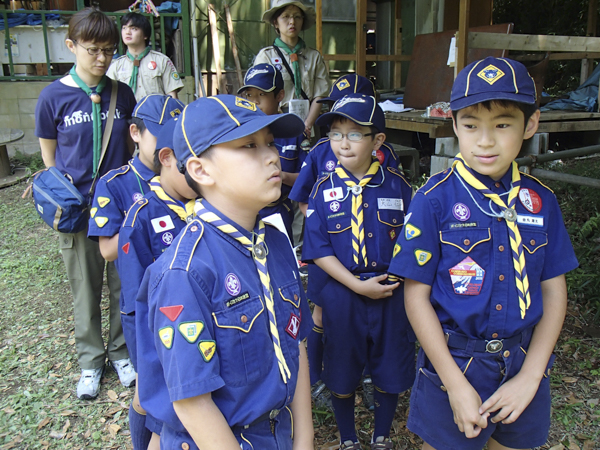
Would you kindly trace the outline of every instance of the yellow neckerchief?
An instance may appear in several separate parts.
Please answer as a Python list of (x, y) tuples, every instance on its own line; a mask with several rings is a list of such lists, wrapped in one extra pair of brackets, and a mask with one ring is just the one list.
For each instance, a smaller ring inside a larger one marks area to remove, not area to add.
[(160, 183), (160, 176), (155, 176), (149, 183), (151, 189), (157, 196), (161, 200), (185, 222), (187, 222), (187, 218), (194, 215), (194, 210), (195, 200), (190, 200), (183, 206), (181, 206), (183, 203), (170, 197), (163, 189)]
[(517, 165), (513, 160), (511, 169), (512, 171), (511, 188), (508, 198), (508, 205), (504, 202), (500, 196), (489, 189), (473, 175), (472, 170), (460, 154), (456, 156), (453, 166), (462, 179), (479, 192), (499, 206), (508, 228), (511, 248), (512, 252), (516, 286), (519, 294), (519, 305), (522, 319), (526, 316), (526, 311), (530, 305), (530, 295), (528, 278), (525, 265), (525, 259), (521, 236), (517, 224), (517, 215), (515, 209), (516, 201), (518, 197), (520, 188), (521, 180)]
[(353, 258), (355, 264), (359, 264), (359, 254), (366, 268), (368, 263), (365, 241), (364, 218), (363, 212), (362, 191), (367, 184), (378, 172), (380, 165), (378, 160), (374, 159), (368, 171), (358, 184), (352, 181), (342, 166), (338, 163), (335, 172), (346, 185), (352, 193), (352, 221), (351, 226), (352, 236)]

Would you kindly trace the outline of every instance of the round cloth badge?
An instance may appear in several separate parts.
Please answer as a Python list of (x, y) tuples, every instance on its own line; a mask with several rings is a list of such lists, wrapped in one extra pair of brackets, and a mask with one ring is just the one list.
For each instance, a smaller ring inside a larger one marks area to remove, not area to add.
[(541, 198), (534, 190), (526, 188), (522, 188), (519, 192), (519, 198), (524, 207), (530, 212), (535, 214), (539, 213), (542, 207), (542, 202)]
[(143, 199), (143, 194), (137, 192), (133, 194), (132, 198), (134, 202), (136, 202)]
[(378, 160), (381, 166), (382, 165), (383, 165), (385, 158), (385, 156), (383, 152), (379, 149), (377, 151), (376, 149), (375, 155)]
[(150, 61), (148, 64), (148, 69), (153, 70), (155, 70), (157, 67), (157, 65), (155, 61)]
[(462, 221), (467, 221), (470, 217), (470, 211), (469, 209), (465, 204), (461, 203), (456, 203), (453, 207), (452, 211), (453, 215), (457, 220)]
[(338, 201), (334, 201), (329, 204), (329, 206), (330, 210), (335, 213), (335, 212), (339, 211), (340, 207), (340, 203)]
[(237, 296), (241, 291), (241, 284), (239, 279), (234, 273), (229, 273), (225, 278), (225, 288), (228, 293), (233, 296)]
[(171, 244), (173, 241), (173, 234), (170, 232), (165, 232), (161, 237), (162, 242), (167, 246), (171, 245)]
[(336, 162), (332, 160), (330, 160), (326, 162), (325, 167), (328, 172), (332, 172), (334, 171), (336, 166)]

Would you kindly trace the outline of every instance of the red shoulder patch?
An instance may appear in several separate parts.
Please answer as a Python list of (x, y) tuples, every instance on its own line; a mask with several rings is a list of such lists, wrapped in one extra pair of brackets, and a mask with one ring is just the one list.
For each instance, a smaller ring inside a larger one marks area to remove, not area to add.
[(128, 254), (130, 246), (130, 243), (129, 242), (127, 243), (126, 244), (122, 246), (122, 249), (125, 254)]
[(174, 322), (178, 317), (182, 311), (183, 309), (183, 305), (176, 305), (174, 306), (160, 307), (159, 309), (170, 321)]

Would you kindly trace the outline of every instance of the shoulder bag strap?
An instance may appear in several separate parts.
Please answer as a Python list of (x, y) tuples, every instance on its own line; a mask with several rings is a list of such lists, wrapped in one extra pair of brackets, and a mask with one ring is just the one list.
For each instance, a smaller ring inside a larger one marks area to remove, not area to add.
[[(284, 56), (279, 48), (275, 45), (273, 45), (273, 47), (276, 51), (281, 59), (283, 64), (290, 75), (293, 82), (295, 86), (295, 78), (294, 73), (287, 62), (286, 58)], [(304, 99), (309, 100), (308, 96), (306, 94), (302, 88), (301, 89), (301, 94)]]

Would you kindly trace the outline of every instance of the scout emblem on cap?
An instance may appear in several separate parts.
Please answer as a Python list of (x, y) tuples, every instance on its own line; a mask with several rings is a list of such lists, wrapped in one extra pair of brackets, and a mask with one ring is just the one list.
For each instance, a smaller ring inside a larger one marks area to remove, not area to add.
[(461, 295), (479, 295), (485, 276), (485, 270), (480, 267), (476, 262), (469, 257), (468, 257), (461, 261), (460, 263), (449, 269), (452, 285), (455, 293)]
[(235, 102), (236, 106), (244, 108), (252, 111), (256, 111), (256, 104), (253, 103), (247, 100), (237, 97)]
[(342, 80), (340, 80), (336, 85), (336, 86), (340, 91), (349, 87), (350, 87), (350, 84), (348, 80), (344, 79)]
[(246, 78), (246, 80), (249, 80), (255, 76), (262, 73), (269, 73), (269, 70), (265, 69), (252, 69), (247, 73)]
[(204, 328), (204, 323), (201, 321), (197, 321), (195, 322), (183, 322), (178, 325), (178, 329), (182, 336), (190, 343), (194, 343), (202, 332)]
[(470, 211), (468, 207), (462, 203), (456, 203), (453, 207), (452, 213), (455, 218), (460, 221), (467, 221), (470, 217)]
[(216, 345), (215, 341), (211, 340), (204, 341), (200, 341), (198, 345), (199, 350), (205, 362), (209, 362), (213, 357), (215, 353), (216, 349)]
[(490, 64), (479, 72), (477, 75), (479, 77), (491, 85), (492, 85), (502, 77), (505, 75), (503, 71), (493, 65)]
[(241, 291), (241, 284), (238, 277), (234, 274), (232, 273), (228, 273), (225, 279), (225, 287), (227, 292), (232, 296), (237, 296)]
[(173, 344), (174, 329), (170, 326), (168, 326), (158, 330), (160, 340), (167, 349), (171, 349)]

